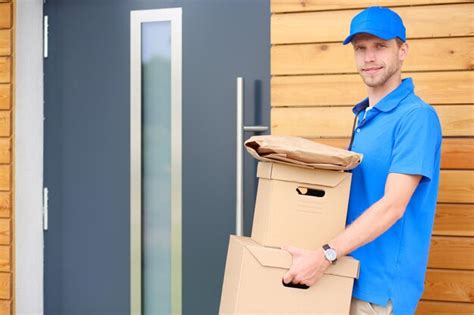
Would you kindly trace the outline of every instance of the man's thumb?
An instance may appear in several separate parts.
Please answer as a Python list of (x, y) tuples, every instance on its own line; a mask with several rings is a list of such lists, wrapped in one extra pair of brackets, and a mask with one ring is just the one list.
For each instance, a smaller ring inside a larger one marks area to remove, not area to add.
[(297, 248), (292, 246), (285, 245), (280, 247), (282, 248), (280, 249), (288, 251), (289, 253), (293, 255), (298, 254), (300, 253), (300, 249)]

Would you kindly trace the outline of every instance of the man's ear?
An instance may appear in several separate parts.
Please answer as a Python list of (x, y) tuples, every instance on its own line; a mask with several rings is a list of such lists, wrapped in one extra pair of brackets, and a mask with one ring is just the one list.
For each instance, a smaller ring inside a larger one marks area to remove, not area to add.
[(402, 62), (404, 61), (408, 54), (409, 47), (407, 43), (405, 41), (400, 47), (398, 53), (399, 60)]

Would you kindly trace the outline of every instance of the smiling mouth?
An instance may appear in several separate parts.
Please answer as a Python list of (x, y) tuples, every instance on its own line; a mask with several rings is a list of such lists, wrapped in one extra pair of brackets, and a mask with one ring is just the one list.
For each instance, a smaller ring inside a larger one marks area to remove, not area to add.
[(365, 73), (372, 74), (377, 72), (383, 68), (384, 67), (380, 66), (378, 67), (372, 67), (362, 68), (362, 71)]

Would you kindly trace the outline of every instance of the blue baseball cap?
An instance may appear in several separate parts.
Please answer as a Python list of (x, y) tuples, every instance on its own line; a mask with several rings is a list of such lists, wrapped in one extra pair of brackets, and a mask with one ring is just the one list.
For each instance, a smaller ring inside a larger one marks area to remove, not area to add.
[(362, 33), (367, 33), (386, 40), (393, 39), (397, 37), (404, 42), (406, 41), (406, 30), (402, 20), (398, 14), (390, 9), (378, 6), (374, 6), (366, 9), (357, 14), (351, 21), (350, 30), (350, 35), (343, 41), (343, 45), (350, 43), (355, 35)]

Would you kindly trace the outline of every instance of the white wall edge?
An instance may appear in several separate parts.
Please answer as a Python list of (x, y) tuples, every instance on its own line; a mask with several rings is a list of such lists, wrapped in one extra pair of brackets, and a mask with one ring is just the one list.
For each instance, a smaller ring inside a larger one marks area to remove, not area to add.
[(16, 98), (15, 105), (16, 115), (14, 124), (16, 141), (15, 152), (16, 181), (15, 186), (15, 274), (15, 291), (16, 315), (43, 314), (43, 238), (42, 215), (43, 163), (43, 49), (42, 45), (43, 27), (43, 0), (29, 0), (27, 1), (16, 1), (16, 30), (15, 34), (16, 48), (15, 73), (16, 77), (14, 94)]

